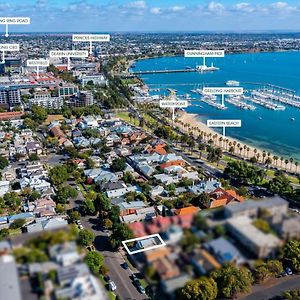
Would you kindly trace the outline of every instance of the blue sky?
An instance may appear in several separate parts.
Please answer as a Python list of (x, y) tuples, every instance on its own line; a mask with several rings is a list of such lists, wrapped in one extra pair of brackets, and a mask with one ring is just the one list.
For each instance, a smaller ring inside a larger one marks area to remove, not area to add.
[(12, 26), (12, 31), (30, 31), (35, 32), (39, 31), (58, 32), (84, 32), (93, 31), (97, 32), (120, 31), (234, 31), (269, 30), (300, 30), (300, 0), (279, 1), (273, 0), (256, 1), (248, 0), (217, 0), (213, 1), (207, 0), (132, 0), (88, 0), (84, 1), (70, 0), (0, 0), (0, 16), (31, 16), (31, 25), (23, 26)]

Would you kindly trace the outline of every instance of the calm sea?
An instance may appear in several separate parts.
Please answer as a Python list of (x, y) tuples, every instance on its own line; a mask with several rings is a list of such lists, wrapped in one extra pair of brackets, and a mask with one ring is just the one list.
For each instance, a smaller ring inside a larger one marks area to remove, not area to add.
[[(179, 95), (190, 94), (192, 98), (199, 98), (199, 95), (194, 94), (190, 91), (203, 85), (225, 86), (225, 82), (229, 80), (238, 80), (243, 88), (255, 88), (264, 86), (248, 84), (253, 83), (272, 84), (293, 90), (300, 96), (300, 52), (296, 51), (294, 52), (283, 52), (227, 55), (223, 58), (207, 59), (206, 64), (210, 66), (211, 62), (221, 70), (211, 73), (186, 73), (152, 74), (142, 75), (141, 77), (151, 89), (160, 89), (160, 92), (152, 91), (151, 94), (168, 94), (167, 88), (177, 89)], [(226, 134), (259, 148), (288, 158), (292, 157), (300, 161), (300, 109), (287, 106), (285, 111), (273, 111), (254, 104), (258, 108), (254, 111), (250, 111), (242, 110), (226, 102), (228, 109), (224, 111), (219, 110), (208, 105), (202, 102), (193, 102), (193, 104), (197, 104), (202, 106), (189, 106), (186, 110), (191, 113), (197, 113), (201, 121), (206, 123), (207, 119), (242, 119), (242, 128), (227, 128)], [(184, 69), (188, 67), (194, 68), (197, 65), (202, 64), (202, 58), (167, 57), (143, 60), (137, 62), (134, 71), (145, 70)], [(295, 118), (294, 122), (290, 118)]]

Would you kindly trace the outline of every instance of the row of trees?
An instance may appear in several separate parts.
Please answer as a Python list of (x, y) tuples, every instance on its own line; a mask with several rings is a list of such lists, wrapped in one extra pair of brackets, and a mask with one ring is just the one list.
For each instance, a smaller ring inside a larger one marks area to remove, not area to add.
[(256, 148), (253, 150), (254, 156), (250, 158), (249, 154), (251, 149), (247, 145), (243, 145), (236, 141), (231, 141), (228, 139), (213, 133), (208, 133), (204, 131), (197, 127), (193, 127), (191, 124), (178, 120), (177, 122), (182, 129), (189, 133), (193, 136), (197, 136), (201, 140), (205, 142), (213, 145), (224, 149), (232, 154), (236, 154), (240, 156), (244, 156), (254, 163), (258, 162), (267, 165), (275, 165), (276, 167), (280, 166), (282, 168), (284, 164), (286, 171), (288, 168), (288, 164), (290, 164), (290, 172), (294, 165), (294, 169), (297, 173), (299, 162), (292, 157), (288, 158), (280, 157), (276, 155), (272, 156), (269, 151), (265, 151), (259, 152)]
[(248, 185), (252, 184), (257, 185), (261, 185), (268, 189), (271, 193), (276, 194), (298, 201), (300, 201), (300, 188), (293, 188), (290, 181), (285, 174), (281, 171), (275, 172), (274, 177), (268, 180), (266, 178), (267, 173), (262, 169), (258, 167), (249, 164), (243, 161), (229, 161), (224, 171), (224, 176), (232, 180), (234, 180), (244, 185)]

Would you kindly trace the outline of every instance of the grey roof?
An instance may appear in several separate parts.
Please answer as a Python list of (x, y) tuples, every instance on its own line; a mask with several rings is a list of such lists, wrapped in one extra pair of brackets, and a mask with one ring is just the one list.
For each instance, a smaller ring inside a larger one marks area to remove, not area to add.
[(121, 188), (125, 187), (124, 186), (124, 182), (120, 181), (116, 181), (118, 182), (104, 182), (100, 184), (101, 190), (104, 191), (113, 190)]
[(51, 247), (49, 250), (50, 257), (54, 258), (58, 255), (70, 253), (76, 252), (77, 254), (77, 247), (75, 242), (69, 242), (62, 244), (58, 244)]
[(262, 200), (248, 200), (244, 202), (237, 205), (230, 205), (225, 207), (225, 210), (233, 214), (251, 209), (260, 208), (266, 208), (264, 209), (271, 208), (277, 206), (289, 205), (288, 204), (288, 202), (282, 198), (278, 196), (275, 196), (270, 198), (266, 198)]
[(19, 281), (18, 277), (16, 264), (14, 259), (12, 256), (8, 255), (4, 255), (0, 257), (0, 286), (1, 294), (0, 298), (2, 299), (6, 299), (21, 300), (21, 295)]
[(57, 271), (57, 274), (59, 282), (62, 283), (67, 281), (70, 282), (74, 280), (77, 277), (85, 276), (90, 274), (90, 273), (89, 269), (86, 264), (82, 263), (78, 264), (76, 264), (59, 268)]
[(166, 293), (170, 294), (174, 293), (177, 289), (182, 287), (184, 286), (186, 282), (187, 282), (192, 279), (191, 278), (189, 275), (184, 273), (177, 277), (166, 280), (162, 282), (162, 284)]

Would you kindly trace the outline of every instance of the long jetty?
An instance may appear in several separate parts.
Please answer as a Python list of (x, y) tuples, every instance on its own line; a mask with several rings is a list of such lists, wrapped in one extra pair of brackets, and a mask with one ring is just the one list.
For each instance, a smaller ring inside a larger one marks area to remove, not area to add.
[(182, 73), (191, 72), (195, 72), (198, 70), (194, 68), (195, 69), (182, 69), (166, 70), (151, 70), (139, 71), (131, 72), (132, 75), (138, 75), (147, 74), (151, 74), (168, 73)]

